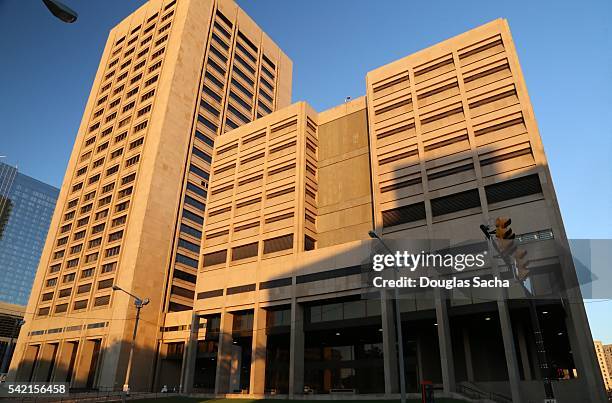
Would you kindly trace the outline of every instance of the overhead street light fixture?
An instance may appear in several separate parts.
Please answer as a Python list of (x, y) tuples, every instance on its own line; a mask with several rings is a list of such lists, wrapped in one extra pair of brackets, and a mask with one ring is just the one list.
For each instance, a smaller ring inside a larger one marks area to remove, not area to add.
[(66, 23), (73, 23), (77, 20), (78, 14), (73, 10), (64, 4), (56, 0), (42, 0), (45, 5), (53, 15), (62, 21)]

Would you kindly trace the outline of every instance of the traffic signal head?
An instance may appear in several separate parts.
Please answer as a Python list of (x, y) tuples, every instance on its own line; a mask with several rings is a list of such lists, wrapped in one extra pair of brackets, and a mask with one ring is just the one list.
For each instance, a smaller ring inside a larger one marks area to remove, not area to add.
[(516, 263), (517, 271), (517, 277), (519, 281), (525, 281), (530, 274), (530, 271), (528, 267), (528, 260), (526, 259), (527, 253), (525, 249), (520, 248), (515, 251), (514, 255)]
[(495, 234), (498, 239), (514, 239), (515, 237), (510, 227), (511, 223), (511, 218), (499, 217), (495, 221)]
[(507, 256), (515, 252), (516, 247), (514, 243), (515, 235), (510, 227), (511, 219), (503, 217), (498, 217), (495, 221), (495, 234), (498, 241), (499, 252), (503, 255)]

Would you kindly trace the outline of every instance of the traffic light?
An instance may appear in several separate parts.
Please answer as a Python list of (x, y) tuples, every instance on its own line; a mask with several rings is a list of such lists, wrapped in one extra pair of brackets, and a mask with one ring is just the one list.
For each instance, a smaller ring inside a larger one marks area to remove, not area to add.
[(527, 251), (524, 249), (520, 248), (515, 251), (514, 256), (516, 263), (517, 273), (517, 277), (519, 281), (525, 281), (530, 274), (530, 271), (528, 267), (528, 260), (526, 259)]
[(498, 217), (495, 221), (495, 234), (498, 241), (499, 252), (503, 256), (508, 256), (514, 253), (516, 246), (514, 241), (515, 235), (510, 227), (511, 223), (511, 218)]

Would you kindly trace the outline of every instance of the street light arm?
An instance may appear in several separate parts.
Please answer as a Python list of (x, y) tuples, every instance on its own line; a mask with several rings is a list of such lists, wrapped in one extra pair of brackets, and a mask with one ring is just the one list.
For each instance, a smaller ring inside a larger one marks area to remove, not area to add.
[[(143, 298), (145, 299), (140, 298), (137, 296), (131, 293), (116, 285), (113, 285), (112, 289), (115, 291), (121, 291), (127, 294), (133, 298), (137, 301), (139, 301), (145, 305), (149, 302), (148, 298)], [(146, 302), (146, 303), (143, 302), (147, 301)]]
[(377, 239), (389, 253), (389, 254), (393, 255), (393, 252), (376, 232), (372, 230), (371, 229), (368, 233), (369, 237), (373, 239)]

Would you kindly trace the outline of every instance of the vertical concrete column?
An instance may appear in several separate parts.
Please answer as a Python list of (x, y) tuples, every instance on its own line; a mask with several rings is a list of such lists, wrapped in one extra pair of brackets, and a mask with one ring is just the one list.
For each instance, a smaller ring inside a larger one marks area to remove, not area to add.
[(470, 382), (474, 382), (475, 379), (472, 359), (470, 339), (469, 338), (469, 330), (467, 326), (463, 326), (462, 335), (464, 350), (465, 359), (466, 367), (467, 380)]
[(33, 381), (38, 382), (46, 382), (50, 380), (49, 377), (53, 368), (54, 363), (58, 345), (56, 343), (52, 344), (47, 343), (41, 345), (41, 349), (39, 353), (38, 365), (36, 369), (34, 374)]
[(509, 310), (505, 297), (507, 297), (507, 293), (503, 293), (505, 295), (497, 301), (498, 308), (503, 341), (509, 381), (513, 403), (521, 403), (520, 376), (518, 365), (511, 321)]
[(219, 335), (217, 363), (215, 385), (215, 393), (218, 394), (229, 393), (229, 387), (231, 370), (232, 346), (233, 314), (229, 313), (224, 310), (221, 315), (220, 333)]
[(265, 394), (265, 389), (266, 355), (267, 339), (266, 330), (267, 320), (267, 311), (256, 304), (254, 311), (251, 364), (250, 379), (250, 394)]
[(193, 311), (189, 337), (186, 343), (184, 351), (183, 361), (181, 370), (182, 374), (180, 383), (183, 393), (191, 393), (193, 388), (195, 368), (197, 355), (197, 351), (198, 337), (200, 317)]
[(76, 388), (82, 388), (86, 387), (92, 362), (95, 343), (91, 341), (87, 340), (83, 340), (79, 345), (80, 347), (80, 351), (78, 355), (78, 364), (75, 371), (75, 374), (72, 386)]
[(527, 346), (527, 342), (525, 336), (524, 324), (519, 322), (517, 325), (517, 334), (518, 344), (522, 367), (525, 380), (528, 381), (532, 380), (531, 368), (530, 365), (529, 352)]
[(304, 310), (302, 305), (298, 303), (293, 297), (291, 308), (291, 322), (290, 345), (290, 357), (289, 380), (289, 394), (290, 398), (303, 393), (304, 383)]
[(27, 382), (32, 381), (32, 377), (34, 373), (35, 368), (37, 364), (37, 360), (39, 355), (40, 345), (30, 345), (25, 348), (25, 350), (22, 361), (19, 366), (17, 376), (17, 381), (23, 382)]
[(434, 293), (435, 297), (435, 304), (437, 323), (437, 327), (440, 355), (442, 376), (444, 392), (448, 393), (455, 391), (455, 375), (450, 326), (446, 294), (437, 287)]
[(390, 291), (383, 290), (381, 293), (381, 319), (382, 323), (384, 371), (385, 387), (385, 394), (398, 393), (399, 391), (397, 342), (394, 316), (394, 302)]

